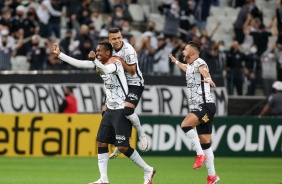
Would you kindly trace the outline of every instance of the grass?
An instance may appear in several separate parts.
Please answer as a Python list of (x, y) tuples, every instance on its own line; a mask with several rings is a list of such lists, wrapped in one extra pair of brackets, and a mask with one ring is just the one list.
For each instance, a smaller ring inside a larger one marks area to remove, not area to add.
[[(0, 183), (3, 184), (75, 184), (86, 184), (99, 178), (99, 173), (96, 157), (53, 157), (31, 158), (18, 158), (0, 157)], [(219, 183), (232, 184), (282, 184), (282, 158), (221, 158), (217, 157), (215, 161), (216, 166), (216, 170), (221, 179)], [(157, 173), (154, 178), (153, 184), (202, 184), (206, 182), (207, 172), (205, 166), (197, 170), (192, 169), (193, 157), (144, 157), (145, 161), (157, 169)], [(109, 161), (108, 174), (111, 184), (139, 184), (143, 183), (143, 172), (127, 158), (118, 158)]]

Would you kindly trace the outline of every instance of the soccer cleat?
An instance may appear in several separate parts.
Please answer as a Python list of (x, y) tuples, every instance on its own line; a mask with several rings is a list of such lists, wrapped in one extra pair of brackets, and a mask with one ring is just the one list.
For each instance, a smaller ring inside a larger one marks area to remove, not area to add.
[(156, 171), (153, 167), (149, 167), (148, 171), (145, 171), (144, 174), (144, 184), (152, 184), (153, 176), (155, 175)]
[(202, 155), (197, 155), (194, 161), (193, 169), (197, 169), (201, 167), (202, 167), (202, 166), (206, 160), (207, 158), (206, 154)]
[(143, 136), (139, 138), (139, 139), (141, 143), (141, 149), (143, 152), (148, 151), (148, 141), (146, 135), (143, 135)]
[(104, 181), (101, 179), (99, 179), (96, 181), (88, 184), (109, 184), (109, 181)]
[(108, 157), (111, 159), (113, 159), (119, 156), (120, 152), (117, 147), (116, 147), (112, 154)]
[(217, 183), (220, 179), (216, 174), (213, 176), (209, 176), (208, 175), (206, 184), (213, 184)]

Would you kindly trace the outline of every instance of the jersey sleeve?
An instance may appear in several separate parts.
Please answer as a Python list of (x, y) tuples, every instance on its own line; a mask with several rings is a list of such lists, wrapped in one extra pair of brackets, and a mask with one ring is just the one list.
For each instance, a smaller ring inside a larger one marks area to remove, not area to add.
[(92, 61), (82, 60), (78, 60), (69, 56), (68, 56), (65, 54), (61, 52), (58, 57), (60, 59), (63, 61), (68, 63), (69, 64), (78, 68), (94, 68), (95, 66), (95, 65)]
[(138, 63), (136, 51), (134, 49), (131, 45), (129, 45), (125, 52), (126, 56), (125, 54), (125, 62), (129, 65), (133, 65), (137, 63)]
[(109, 74), (115, 72), (117, 70), (117, 66), (116, 63), (114, 64), (103, 65), (101, 62), (96, 59), (94, 60), (95, 64), (100, 72), (105, 74)]

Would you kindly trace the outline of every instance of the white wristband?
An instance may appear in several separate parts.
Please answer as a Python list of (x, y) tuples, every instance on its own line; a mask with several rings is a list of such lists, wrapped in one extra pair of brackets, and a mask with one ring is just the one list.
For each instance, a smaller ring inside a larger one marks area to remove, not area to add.
[(212, 79), (209, 77), (207, 78), (205, 78), (203, 79), (208, 81), (208, 83), (210, 83), (212, 82)]
[(179, 62), (177, 59), (175, 62), (176, 66)]

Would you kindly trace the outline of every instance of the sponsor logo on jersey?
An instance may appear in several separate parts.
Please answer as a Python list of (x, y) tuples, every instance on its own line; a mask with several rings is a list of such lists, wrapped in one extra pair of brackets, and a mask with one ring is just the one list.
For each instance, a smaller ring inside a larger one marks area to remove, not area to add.
[(105, 84), (105, 88), (108, 89), (114, 89), (115, 87), (115, 85), (111, 84)]

